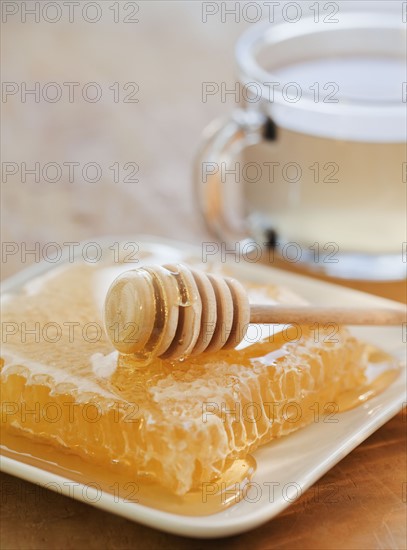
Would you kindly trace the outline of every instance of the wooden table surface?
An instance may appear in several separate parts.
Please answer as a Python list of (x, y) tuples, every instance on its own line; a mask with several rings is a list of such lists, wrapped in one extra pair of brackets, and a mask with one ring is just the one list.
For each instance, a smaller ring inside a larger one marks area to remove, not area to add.
[[(202, 102), (202, 82), (212, 82), (234, 86), (233, 46), (237, 37), (248, 24), (245, 20), (224, 22), (214, 16), (203, 23), (201, 2), (139, 2), (138, 24), (121, 22), (125, 14), (119, 12), (120, 23), (111, 22), (116, 15), (114, 3), (106, 0), (97, 3), (104, 14), (100, 22), (90, 24), (77, 14), (71, 24), (65, 11), (58, 23), (50, 24), (40, 12), (39, 22), (22, 20), (21, 12), (11, 16), (3, 26), (3, 81), (18, 83), (19, 91), (2, 104), (4, 122), (3, 161), (18, 163), (18, 172), (2, 182), (3, 207), (1, 240), (17, 245), (16, 252), (2, 260), (2, 278), (9, 276), (41, 258), (24, 254), (24, 247), (40, 246), (40, 257), (47, 242), (65, 243), (106, 235), (156, 234), (198, 244), (209, 237), (197, 213), (191, 182), (191, 167), (203, 127), (215, 117), (230, 111), (236, 104), (214, 97)], [(201, 549), (221, 546), (226, 549), (397, 549), (406, 548), (406, 413), (396, 416), (357, 448), (276, 519), (251, 532), (219, 542), (187, 539), (159, 532), (50, 492), (8, 475), (1, 473), (1, 549), (80, 549), (84, 548)], [(63, 98), (57, 102), (22, 100), (20, 92), (24, 82), (28, 89), (40, 81), (42, 91), (47, 82), (79, 82), (81, 86), (90, 82), (98, 82), (105, 95), (98, 103), (89, 103), (76, 97), (72, 103)], [(68, 161), (83, 164), (94, 162), (101, 168), (102, 178), (96, 183), (88, 183), (76, 175), (71, 183), (65, 170), (59, 182), (37, 182), (21, 177), (22, 164), (55, 162), (61, 166)], [(140, 166), (138, 182), (114, 183), (112, 166), (117, 162), (122, 168), (126, 162), (135, 162)], [(138, 103), (115, 102), (111, 99), (116, 81), (120, 87), (135, 81), (139, 86)], [(383, 285), (363, 286), (368, 291), (405, 301), (405, 284)]]

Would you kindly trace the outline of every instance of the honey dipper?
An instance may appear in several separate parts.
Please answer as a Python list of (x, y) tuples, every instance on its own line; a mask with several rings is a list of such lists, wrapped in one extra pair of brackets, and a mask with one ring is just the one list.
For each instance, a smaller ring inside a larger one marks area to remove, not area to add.
[(168, 264), (163, 266), (146, 266), (125, 272), (114, 280), (108, 291), (105, 302), (105, 324), (107, 333), (115, 348), (124, 354), (138, 354), (142, 357), (158, 357), (175, 360), (185, 356), (233, 348), (242, 340), (249, 323), (272, 323), (291, 324), (334, 323), (340, 325), (397, 325), (406, 322), (406, 312), (402, 309), (329, 307), (308, 306), (251, 305), (244, 287), (235, 279), (207, 273), (181, 264)]

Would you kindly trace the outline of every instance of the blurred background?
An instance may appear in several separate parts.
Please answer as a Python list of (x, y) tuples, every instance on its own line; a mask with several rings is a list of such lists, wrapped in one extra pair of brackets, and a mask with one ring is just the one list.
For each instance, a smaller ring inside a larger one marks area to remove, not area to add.
[[(3, 141), (2, 149), (3, 167), (2, 191), (3, 195), (2, 241), (27, 244), (27, 249), (35, 243), (78, 241), (104, 235), (132, 235), (144, 233), (176, 238), (189, 242), (201, 241), (205, 231), (195, 205), (192, 187), (192, 163), (201, 139), (202, 130), (212, 119), (233, 109), (221, 102), (220, 94), (202, 102), (202, 82), (223, 82), (235, 87), (234, 45), (238, 35), (251, 23), (231, 17), (223, 24), (220, 15), (209, 17), (204, 23), (202, 2), (107, 2), (84, 2), (72, 13), (60, 3), (62, 15), (59, 21), (51, 23), (60, 13), (48, 2), (23, 2), (3, 2)], [(34, 261), (34, 256), (28, 256), (22, 265), (20, 254), (14, 254), (3, 265), (3, 277), (8, 276)], [(101, 14), (100, 20), (92, 23), (85, 20), (95, 19)], [(40, 170), (39, 176), (27, 171)]]
[[(43, 244), (54, 242), (63, 247), (64, 243), (106, 236), (134, 236), (141, 233), (167, 237), (198, 244), (209, 237), (199, 211), (193, 187), (193, 163), (202, 140), (203, 129), (214, 119), (232, 113), (238, 102), (234, 93), (204, 94), (212, 87), (233, 91), (238, 85), (234, 48), (237, 40), (244, 30), (261, 20), (295, 19), (295, 14), (335, 20), (335, 14), (365, 8), (369, 1), (312, 2), (205, 2), (191, 1), (117, 2), (106, 0), (96, 2), (2, 1), (2, 105), (3, 123), (2, 156), (2, 241), (15, 250), (2, 262), (2, 278), (12, 275), (41, 257)], [(390, 5), (402, 16), (404, 2), (369, 2), (385, 12)], [(25, 254), (25, 250), (35, 250), (37, 254)]]

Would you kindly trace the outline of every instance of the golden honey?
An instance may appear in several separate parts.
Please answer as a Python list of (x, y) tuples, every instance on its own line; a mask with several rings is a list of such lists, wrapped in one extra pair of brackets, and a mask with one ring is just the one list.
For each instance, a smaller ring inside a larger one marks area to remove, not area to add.
[[(322, 414), (348, 409), (367, 399), (391, 383), (398, 371), (390, 366), (371, 380), (366, 375), (366, 367), (377, 352), (357, 340), (344, 328), (321, 327), (316, 338), (310, 327), (294, 327), (269, 333), (268, 339), (253, 343), (247, 342), (241, 350), (226, 350), (173, 362), (158, 359), (149, 365), (140, 365), (134, 357), (115, 353), (104, 332), (101, 320), (105, 281), (112, 278), (111, 269), (104, 266), (70, 265), (32, 282), (26, 289), (5, 299), (3, 306), (3, 340), (1, 381), (2, 403), (3, 453), (81, 482), (92, 479), (104, 490), (124, 498), (134, 488), (135, 500), (146, 505), (187, 514), (208, 514), (235, 503), (256, 468), (251, 453), (261, 445), (313, 422), (317, 405)], [(286, 300), (285, 292), (271, 285), (266, 294), (276, 302)], [(220, 498), (218, 488), (237, 488), (226, 492), (231, 498)]]

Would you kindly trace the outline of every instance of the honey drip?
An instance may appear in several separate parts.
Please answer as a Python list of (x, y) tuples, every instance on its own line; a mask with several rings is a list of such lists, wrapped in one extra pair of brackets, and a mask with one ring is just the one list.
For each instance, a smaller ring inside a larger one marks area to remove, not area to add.
[(338, 412), (343, 412), (354, 408), (367, 401), (382, 392), (396, 380), (400, 374), (400, 369), (396, 366), (394, 358), (385, 352), (373, 346), (368, 346), (368, 358), (367, 373), (369, 382), (359, 387), (338, 394), (336, 401), (338, 408)]
[[(256, 469), (256, 462), (253, 456), (249, 455), (244, 459), (233, 461), (220, 477), (202, 485), (201, 489), (192, 491), (180, 496), (174, 494), (157, 483), (142, 477), (131, 478), (127, 475), (90, 464), (77, 456), (63, 452), (49, 445), (37, 443), (27, 438), (4, 432), (1, 438), (1, 455), (35, 467), (67, 479), (63, 481), (46, 484), (43, 487), (71, 496), (82, 495), (87, 503), (95, 503), (102, 491), (113, 495), (115, 502), (139, 504), (171, 513), (189, 516), (202, 516), (217, 513), (239, 502), (244, 496)], [(76, 483), (84, 485), (85, 489), (75, 486)]]

